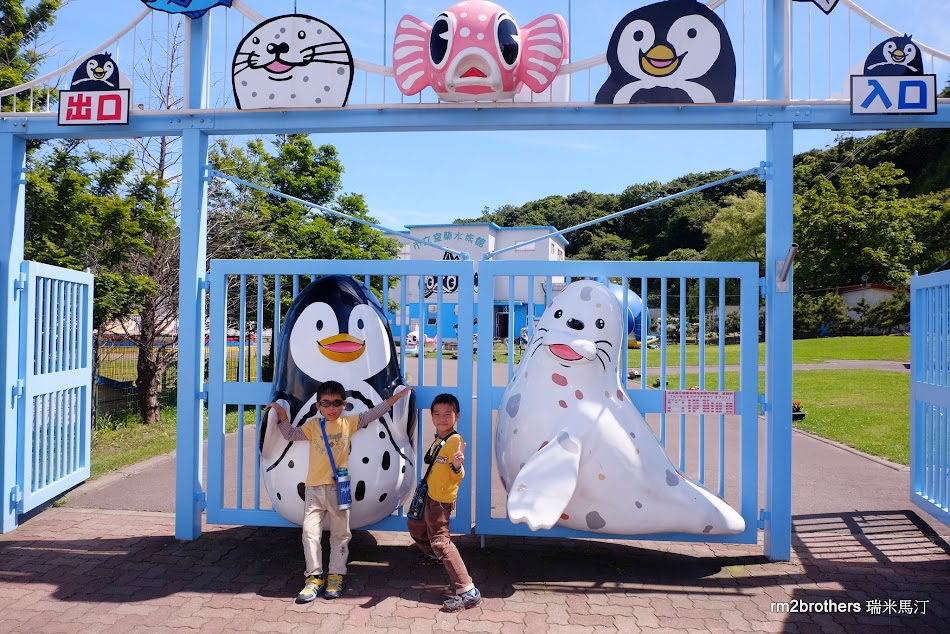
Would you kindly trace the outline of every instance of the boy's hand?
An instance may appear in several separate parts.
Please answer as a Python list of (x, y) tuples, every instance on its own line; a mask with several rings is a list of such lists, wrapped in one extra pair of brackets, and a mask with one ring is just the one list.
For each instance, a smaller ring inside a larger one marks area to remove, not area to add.
[(268, 409), (273, 409), (278, 417), (278, 423), (283, 422), (289, 420), (287, 413), (279, 403), (276, 402), (272, 402), (265, 406), (265, 411)]
[(459, 447), (453, 456), (453, 468), (457, 471), (461, 470), (465, 460), (464, 451), (466, 447), (466, 443), (462, 441), (459, 446)]
[(393, 395), (387, 399), (388, 405), (392, 406), (399, 400), (409, 395), (414, 391), (414, 387), (410, 386), (405, 386), (408, 388)]

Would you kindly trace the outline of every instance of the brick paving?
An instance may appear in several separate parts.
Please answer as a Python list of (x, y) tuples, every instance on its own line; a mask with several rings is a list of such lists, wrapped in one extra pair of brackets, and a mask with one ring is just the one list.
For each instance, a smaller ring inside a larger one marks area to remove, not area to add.
[[(302, 558), (299, 529), (211, 526), (193, 543), (175, 540), (173, 514), (50, 507), (0, 539), (0, 631), (7, 632), (406, 632), (451, 631), (504, 633), (531, 632), (784, 632), (795, 633), (944, 632), (950, 612), (950, 546), (912, 511), (836, 513), (795, 516), (792, 561), (775, 564), (764, 559), (762, 545), (703, 544), (636, 541), (488, 537), (482, 549), (479, 538), (458, 537), (458, 545), (484, 597), (483, 605), (458, 615), (438, 612), (448, 581), (441, 567), (415, 567), (416, 552), (405, 533), (355, 531), (345, 594), (340, 600), (297, 604), (292, 600), (301, 585)], [(831, 611), (850, 605), (861, 612)]]

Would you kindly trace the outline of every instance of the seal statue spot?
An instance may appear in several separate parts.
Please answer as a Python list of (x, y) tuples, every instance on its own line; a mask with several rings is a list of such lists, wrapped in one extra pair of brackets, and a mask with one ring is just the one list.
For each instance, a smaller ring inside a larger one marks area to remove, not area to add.
[(624, 400), (624, 396), (622, 391), (620, 390), (617, 391), (617, 396), (618, 400), (622, 401)]
[(558, 443), (567, 451), (574, 454), (578, 453), (580, 448), (576, 442), (571, 439), (569, 435), (565, 432), (561, 432), (557, 438)]
[(581, 390), (576, 390), (575, 393), (575, 397), (578, 399), (576, 400), (581, 400), (585, 397), (584, 396)]
[(555, 372), (552, 376), (552, 381), (556, 384), (560, 386), (567, 386), (568, 382), (567, 378)]
[(571, 518), (570, 517), (568, 514), (564, 513), (559, 517), (563, 520), (567, 520)]
[(713, 528), (713, 526), (711, 525), (706, 525), (703, 531), (704, 534), (707, 534), (711, 532)]
[(680, 480), (677, 474), (674, 473), (669, 470), (666, 470), (666, 482), (668, 486), (672, 487), (678, 485)]
[(290, 468), (294, 468), (294, 461), (292, 460), (290, 460), (288, 464), (289, 469)]
[(598, 479), (602, 481), (606, 479), (606, 478), (605, 474), (602, 474), (602, 473), (598, 475)]
[(510, 397), (507, 402), (505, 408), (509, 416), (513, 418), (517, 416), (520, 407), (521, 395), (519, 394), (515, 394)]
[(588, 527), (593, 530), (598, 530), (604, 528), (606, 524), (605, 520), (600, 516), (598, 512), (594, 511), (589, 513), (588, 513), (585, 519)]
[(558, 403), (561, 408), (565, 408), (566, 409), (568, 407), (566, 401), (562, 400), (561, 399)]
[(634, 440), (636, 437), (636, 436), (634, 432), (630, 432), (629, 434)]
[(517, 489), (520, 492), (526, 491), (527, 487), (527, 485), (523, 484), (523, 483), (519, 485)]
[(592, 293), (592, 287), (589, 286), (582, 289), (580, 293), (580, 299), (583, 301), (590, 301)]
[(638, 509), (642, 509), (643, 506), (641, 502), (637, 501), (636, 503), (635, 501), (635, 505)]

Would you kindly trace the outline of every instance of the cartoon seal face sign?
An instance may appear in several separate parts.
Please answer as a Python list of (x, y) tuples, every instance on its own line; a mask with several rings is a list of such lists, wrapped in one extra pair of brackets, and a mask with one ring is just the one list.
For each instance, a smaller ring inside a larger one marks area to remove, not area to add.
[(92, 57), (88, 59), (75, 70), (70, 86), (70, 90), (97, 91), (113, 90), (130, 87), (127, 78), (121, 73), (110, 53), (103, 53)]
[[(294, 426), (300, 426), (315, 413), (316, 391), (320, 384), (331, 379), (341, 382), (347, 391), (348, 406), (343, 415), (354, 415), (373, 407), (405, 387), (399, 369), (392, 335), (385, 316), (371, 291), (345, 276), (326, 276), (312, 283), (298, 294), (287, 313), (276, 352), (273, 400), (283, 404)], [(398, 400), (392, 411), (352, 436), (348, 467), (352, 482), (353, 500), (350, 521), (354, 528), (374, 523), (391, 514), (412, 491), (415, 483), (414, 455), (415, 397)], [(286, 442), (276, 428), (277, 415), (269, 411), (261, 442), (261, 461), (264, 483), (274, 509), (291, 522), (302, 524), (304, 512), (304, 492), (309, 456), (307, 442)]]
[(596, 104), (663, 103), (697, 103), (730, 102), (734, 99), (736, 75), (735, 53), (725, 25), (715, 13), (696, 0), (668, 0), (637, 9), (627, 14), (616, 27), (609, 42), (607, 60), (611, 72), (595, 98)]
[(177, 13), (183, 14), (190, 18), (199, 18), (205, 14), (208, 10), (216, 6), (220, 6), (231, 7), (232, 0), (142, 0), (148, 7), (159, 11), (176, 14)]
[(507, 505), (510, 521), (527, 523), (533, 531), (558, 525), (581, 530), (624, 535), (676, 532), (696, 534), (736, 534), (744, 531), (744, 519), (721, 499), (678, 473), (637, 408), (630, 402), (620, 381), (617, 362), (621, 350), (624, 321), (619, 304), (610, 289), (594, 281), (580, 281), (568, 285), (544, 312), (524, 356), (501, 401), (495, 443), (499, 473), (509, 494)]
[(883, 42), (874, 48), (866, 59), (864, 67), (864, 76), (910, 76), (923, 74), (923, 62), (920, 49), (917, 44), (913, 42), (911, 36), (906, 34), (901, 37), (893, 37)]
[(295, 14), (277, 17), (263, 22), (245, 36), (238, 46), (233, 60), (232, 79), (237, 108), (243, 109), (270, 108), (284, 109), (341, 107), (345, 105), (352, 85), (354, 63), (349, 47), (340, 34), (331, 25), (311, 16)]
[(553, 81), (561, 65), (568, 55), (568, 30), (563, 17), (553, 14), (543, 16), (521, 28), (504, 8), (492, 2), (481, 0), (468, 0), (455, 5), (440, 14), (433, 27), (411, 15), (402, 16), (396, 31), (393, 49), (394, 71), (399, 90), (406, 95), (415, 95), (430, 85), (441, 100), (453, 102), (482, 100), (489, 101), (512, 98), (524, 84), (535, 93), (543, 92)]

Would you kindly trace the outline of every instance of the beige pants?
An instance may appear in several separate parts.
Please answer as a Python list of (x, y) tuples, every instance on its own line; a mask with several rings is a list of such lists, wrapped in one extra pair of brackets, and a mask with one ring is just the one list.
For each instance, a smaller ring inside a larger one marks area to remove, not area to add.
[(349, 509), (340, 511), (338, 507), (336, 485), (332, 484), (305, 488), (305, 514), (302, 527), (302, 539), (306, 565), (306, 576), (321, 576), (323, 572), (321, 541), (324, 519), (328, 520), (330, 535), (330, 551), (329, 574), (346, 574), (346, 567), (348, 556), (348, 545), (352, 535), (349, 526)]
[(428, 497), (422, 518), (418, 520), (407, 518), (409, 534), (424, 553), (441, 559), (456, 593), (461, 594), (475, 587), (458, 550), (450, 538), (449, 522), (455, 503), (443, 504)]

